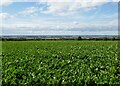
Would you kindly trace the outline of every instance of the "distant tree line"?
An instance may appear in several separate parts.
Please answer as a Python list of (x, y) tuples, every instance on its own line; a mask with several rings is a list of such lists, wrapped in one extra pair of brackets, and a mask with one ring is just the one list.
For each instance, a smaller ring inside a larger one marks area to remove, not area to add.
[(86, 38), (82, 38), (80, 35), (78, 38), (61, 38), (55, 39), (53, 38), (49, 39), (51, 38), (47, 39), (43, 39), (45, 38), (41, 39), (33, 38), (33, 39), (19, 38), (0, 38), (0, 40), (5, 41), (24, 41), (37, 40), (97, 40), (95, 41), (100, 40), (106, 40), (104, 41), (109, 40), (113, 40), (113, 41), (115, 40), (119, 40), (119, 38), (112, 37), (112, 38), (107, 37), (103, 37), (95, 38), (96, 37), (92, 38), (94, 37), (88, 38), (90, 37)]
[(105, 37), (94, 38), (90, 38), (86, 39), (81, 37), (80, 35), (78, 38), (78, 40), (119, 40), (119, 38), (111, 37), (113, 38)]

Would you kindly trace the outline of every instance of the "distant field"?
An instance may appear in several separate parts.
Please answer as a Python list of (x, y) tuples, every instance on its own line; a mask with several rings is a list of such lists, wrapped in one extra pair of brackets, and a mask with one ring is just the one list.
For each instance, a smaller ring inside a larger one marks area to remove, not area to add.
[(120, 84), (120, 80), (118, 79), (120, 76), (119, 64), (118, 55), (118, 48), (117, 41), (4, 41), (2, 44), (2, 69), (3, 77), (2, 75), (3, 81), (3, 85), (18, 85), (16, 84), (23, 85), (29, 85), (34, 84), (32, 85), (39, 84), (74, 84), (106, 84)]

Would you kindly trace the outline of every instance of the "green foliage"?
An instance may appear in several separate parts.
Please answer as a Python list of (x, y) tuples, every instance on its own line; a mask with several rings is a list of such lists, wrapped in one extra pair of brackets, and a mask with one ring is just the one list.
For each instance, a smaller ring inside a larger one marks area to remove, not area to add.
[(10, 42), (6, 41), (2, 43), (2, 74), (3, 72), (2, 81), (2, 85), (37, 85), (54, 84), (60, 85), (63, 84), (71, 84), (75, 85), (77, 84), (82, 85), (93, 84), (91, 85), (100, 84), (120, 84), (119, 76), (120, 78), (119, 64), (117, 48), (117, 42), (115, 41), (20, 41), (8, 41)]

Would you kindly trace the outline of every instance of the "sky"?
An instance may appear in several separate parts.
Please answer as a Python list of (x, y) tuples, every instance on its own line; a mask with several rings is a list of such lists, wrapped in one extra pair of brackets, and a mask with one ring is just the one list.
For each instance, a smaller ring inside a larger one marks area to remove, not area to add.
[(118, 35), (118, 2), (119, 0), (75, 0), (57, 0), (59, 1), (53, 0), (28, 0), (30, 1), (24, 0), (17, 0), (19, 1), (13, 0), (5, 0), (0, 3), (0, 35)]

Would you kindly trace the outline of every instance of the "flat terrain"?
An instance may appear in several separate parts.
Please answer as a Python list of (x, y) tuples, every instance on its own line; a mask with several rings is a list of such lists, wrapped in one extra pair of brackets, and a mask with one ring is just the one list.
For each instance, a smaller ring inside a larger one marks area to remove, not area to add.
[(20, 84), (18, 85), (45, 84), (83, 84), (111, 84), (120, 84), (120, 82), (118, 78), (120, 77), (119, 63), (118, 56), (118, 42), (116, 41), (75, 41), (71, 40), (73, 41), (6, 41), (2, 42), (2, 61), (3, 85), (15, 85)]

